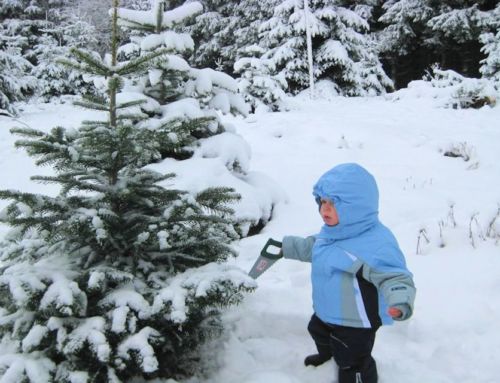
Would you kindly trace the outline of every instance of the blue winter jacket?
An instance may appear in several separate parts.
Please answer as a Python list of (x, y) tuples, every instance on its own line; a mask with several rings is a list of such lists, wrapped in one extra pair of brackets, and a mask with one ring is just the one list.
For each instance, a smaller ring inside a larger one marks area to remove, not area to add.
[(323, 322), (352, 327), (377, 328), (382, 324), (392, 324), (392, 319), (387, 313), (388, 306), (399, 308), (403, 314), (399, 319), (404, 320), (411, 316), (416, 292), (411, 274), (407, 269), (404, 257), (394, 236), (378, 219), (378, 190), (374, 177), (362, 167), (356, 164), (350, 163), (336, 166), (320, 177), (313, 190), (313, 194), (319, 204), (322, 198), (332, 200), (340, 222), (334, 226), (324, 225), (319, 234), (306, 238), (288, 236), (283, 238), (283, 257), (312, 262), (312, 274), (313, 306), (316, 314)]

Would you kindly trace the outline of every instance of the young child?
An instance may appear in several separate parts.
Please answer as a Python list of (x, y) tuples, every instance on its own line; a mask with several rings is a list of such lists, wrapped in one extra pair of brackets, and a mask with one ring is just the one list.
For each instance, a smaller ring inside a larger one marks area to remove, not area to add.
[(411, 274), (406, 266), (404, 257), (393, 234), (378, 219), (378, 191), (374, 176), (357, 164), (349, 163), (336, 166), (320, 177), (313, 190), (313, 194), (318, 204), (320, 214), (325, 224), (319, 234), (305, 238), (290, 236), (283, 237), (282, 252), (285, 258), (311, 262), (312, 295), (314, 312), (307, 328), (315, 343), (318, 353), (305, 358), (305, 365), (318, 366), (333, 357), (339, 368), (338, 383), (377, 383), (377, 373), (375, 361), (371, 355), (377, 329), (383, 324), (390, 324), (395, 320), (405, 320), (411, 316), (416, 292)]

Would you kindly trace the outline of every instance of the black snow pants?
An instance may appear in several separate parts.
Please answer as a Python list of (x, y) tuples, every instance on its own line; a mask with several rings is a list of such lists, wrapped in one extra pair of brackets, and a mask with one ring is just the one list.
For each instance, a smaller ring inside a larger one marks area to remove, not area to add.
[(377, 383), (377, 373), (376, 364), (371, 354), (374, 344), (377, 329), (347, 327), (328, 324), (322, 321), (314, 314), (311, 318), (308, 326), (308, 330), (314, 340), (320, 356), (324, 356), (326, 360), (333, 357), (339, 367), (338, 378), (338, 383)]

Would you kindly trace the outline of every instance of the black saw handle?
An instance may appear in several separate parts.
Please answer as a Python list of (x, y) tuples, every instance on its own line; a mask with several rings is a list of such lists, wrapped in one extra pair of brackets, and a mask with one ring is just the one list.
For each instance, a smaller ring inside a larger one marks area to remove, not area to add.
[(279, 259), (283, 257), (282, 251), (281, 251), (277, 254), (275, 254), (268, 252), (268, 247), (273, 246), (277, 247), (281, 249), (282, 247), (282, 242), (277, 241), (271, 238), (269, 238), (262, 250), (261, 249), (260, 255), (267, 258), (272, 259)]

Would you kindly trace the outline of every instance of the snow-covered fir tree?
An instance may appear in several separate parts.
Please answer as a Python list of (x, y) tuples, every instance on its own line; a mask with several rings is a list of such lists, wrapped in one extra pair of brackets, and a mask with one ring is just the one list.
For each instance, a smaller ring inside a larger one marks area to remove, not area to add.
[(252, 45), (241, 51), (244, 57), (236, 61), (234, 65), (235, 73), (240, 75), (238, 82), (241, 93), (245, 95), (245, 99), (252, 107), (253, 111), (262, 110), (268, 110), (277, 111), (285, 108), (283, 102), (286, 97), (285, 91), (288, 85), (284, 73), (280, 73), (276, 74), (276, 67), (273, 59), (262, 58), (265, 52), (263, 48), (257, 45)]
[(397, 87), (404, 86), (413, 79), (420, 78), (434, 63), (438, 63), (443, 68), (453, 69), (467, 76), (479, 76), (479, 63), (482, 58), (480, 52), (481, 44), (478, 37), (483, 33), (492, 32), (495, 17), (494, 12), (495, 2), (488, 0), (473, 1), (465, 0), (448, 0), (444, 1), (422, 0), (389, 0), (383, 4), (383, 14), (379, 20), (386, 24), (385, 30), (378, 35), (384, 60), (391, 67), (392, 76), (395, 80)]
[[(377, 20), (381, 13), (382, 9), (382, 4), (386, 2), (385, 0), (342, 0), (338, 2), (338, 6), (339, 5), (352, 10), (358, 15), (365, 20), (370, 24), (370, 30), (376, 29), (377, 24)], [(372, 28), (373, 25), (376, 28)]]
[[(98, 42), (97, 46), (92, 46), (87, 48), (97, 51), (101, 55), (102, 55), (110, 51), (109, 41), (110, 29), (108, 12), (112, 5), (112, 0), (73, 0), (74, 2), (73, 9), (80, 18), (93, 26), (95, 30), (95, 34), (94, 36)], [(150, 8), (151, 0), (124, 0), (119, 4), (123, 7), (138, 10), (146, 10)], [(122, 39), (126, 41), (126, 36), (122, 37)]]
[(73, 9), (74, 0), (14, 0), (5, 2), (0, 5), (0, 18), (4, 39), (10, 39), (11, 50), (15, 50), (17, 55), (30, 62), (31, 66), (24, 71), (24, 75), (31, 75), (37, 79), (36, 88), (32, 90), (36, 95), (47, 96), (84, 93), (87, 88), (80, 75), (57, 64), (57, 58), (68, 53), (70, 47), (87, 47), (93, 43), (93, 29), (89, 24), (78, 18)]
[(494, 19), (492, 12), (491, 1), (487, 0), (476, 1), (464, 0), (448, 0), (440, 2), (436, 12), (436, 16), (429, 20), (427, 24), (432, 30), (434, 48), (439, 52), (440, 57), (440, 65), (444, 68), (449, 68), (457, 70), (464, 75), (477, 77), (479, 75), (480, 59), (480, 52), (481, 44), (478, 38), (482, 33), (498, 29), (493, 26), (498, 24)]
[[(124, 84), (124, 77), (147, 70), (153, 60), (166, 53), (162, 50), (122, 63), (117, 61), (117, 11), (114, 11), (112, 55), (104, 61), (86, 51), (74, 50), (75, 59), (66, 62), (69, 66), (107, 79), (108, 94), (105, 100), (90, 99), (80, 104), (106, 113), (106, 120), (87, 121), (78, 129), (55, 128), (48, 133), (28, 128), (17, 128), (12, 131), (24, 138), (16, 142), (42, 165), (53, 165), (55, 176), (35, 176), (34, 180), (61, 185), (60, 193), (56, 197), (9, 190), (0, 191), (0, 198), (12, 200), (11, 204), (0, 214), (1, 221), (14, 227), (0, 247), (2, 264), (0, 278), (0, 330), (4, 352), (0, 358), (2, 380), (12, 382), (126, 382), (138, 377), (144, 380), (194, 375), (200, 364), (200, 347), (221, 331), (220, 313), (223, 308), (241, 300), (243, 292), (251, 290), (256, 284), (245, 273), (221, 262), (235, 254), (228, 243), (237, 237), (231, 224), (231, 210), (226, 205), (239, 197), (229, 188), (210, 188), (194, 194), (158, 184), (173, 179), (173, 174), (160, 174), (143, 167), (159, 155), (158, 131), (138, 128), (137, 122), (145, 117), (134, 110), (143, 100), (120, 103), (116, 94)], [(208, 122), (203, 118), (191, 118), (192, 130), (202, 129)]]
[(27, 96), (31, 94), (36, 86), (36, 79), (29, 74), (33, 64), (21, 56), (21, 51), (16, 42), (16, 38), (5, 34), (3, 25), (0, 25), (0, 111), (6, 111), (9, 113), (15, 113), (12, 103), (23, 99)]
[(311, 1), (309, 14), (305, 15), (304, 2), (300, 0), (286, 0), (280, 2), (274, 9), (274, 16), (261, 25), (261, 34), (263, 44), (268, 50), (261, 58), (273, 60), (278, 72), (282, 73), (288, 82), (290, 91), (297, 92), (310, 86), (306, 50), (306, 17), (313, 37), (314, 75), (315, 79), (330, 79), (342, 95), (356, 95), (379, 94), (392, 86), (391, 81), (383, 71), (368, 34), (369, 24), (353, 10), (342, 6), (343, 2), (339, 0)]
[(193, 56), (195, 65), (206, 66), (219, 69), (227, 73), (238, 76), (239, 89), (254, 111), (260, 107), (267, 109), (276, 110), (280, 109), (287, 85), (285, 78), (282, 74), (276, 74), (276, 69), (272, 60), (266, 59), (258, 60), (266, 50), (262, 45), (259, 33), (262, 20), (268, 20), (273, 14), (274, 7), (280, 0), (269, 0), (265, 1), (253, 0), (240, 0), (236, 2), (228, 2), (217, 0), (203, 0), (205, 12), (196, 18), (196, 23), (190, 27), (195, 43), (195, 49)]
[(39, 14), (40, 8), (36, 6), (36, 2), (24, 0), (10, 0), (0, 2), (0, 74), (1, 82), (0, 87), (2, 108), (13, 111), (11, 104), (15, 101), (21, 100), (35, 91), (36, 83), (32, 78), (30, 73), (34, 62), (33, 59), (32, 45), (36, 43), (34, 34), (42, 25), (41, 21), (36, 19)]
[(378, 20), (386, 25), (382, 32), (377, 34), (382, 59), (388, 64), (391, 77), (395, 83), (396, 88), (406, 86), (408, 82), (416, 78), (421, 78), (429, 65), (436, 61), (432, 56), (429, 45), (432, 40), (427, 22), (435, 15), (435, 10), (429, 6), (427, 0), (388, 0), (383, 5), (383, 14)]
[(487, 57), (481, 61), (482, 65), (480, 69), (482, 76), (489, 78), (494, 80), (498, 89), (500, 89), (500, 2), (490, 14), (491, 18), (490, 25), (492, 25), (497, 32), (485, 32), (480, 37), (480, 42), (483, 44), (482, 51)]
[(67, 56), (71, 48), (81, 48), (90, 49), (96, 45), (97, 41), (94, 36), (95, 30), (92, 25), (73, 14), (67, 9), (63, 13), (65, 14), (58, 23), (54, 23), (49, 27), (43, 30), (43, 35), (38, 39), (38, 43), (33, 49), (37, 59), (37, 63), (32, 70), (32, 75), (36, 77), (38, 81), (37, 86), (39, 95), (47, 98), (60, 95), (69, 94), (86, 94), (91, 91), (92, 85), (85, 81), (82, 74), (70, 68), (64, 66), (57, 61), (61, 58)]
[(208, 67), (224, 71), (226, 73), (232, 73), (237, 51), (235, 44), (235, 32), (238, 26), (240, 16), (238, 11), (240, 1), (231, 2), (220, 0), (206, 0), (202, 2), (205, 11), (196, 17), (196, 22), (191, 25), (188, 29), (196, 44), (196, 49), (193, 55), (193, 63), (199, 67)]
[[(189, 2), (172, 9), (166, 8), (167, 2), (160, 0), (153, 2), (153, 7), (147, 11), (119, 9), (119, 24), (133, 31), (131, 42), (120, 47), (119, 52), (124, 57), (140, 57), (162, 49), (168, 53), (157, 59), (146, 75), (128, 80), (118, 97), (147, 100), (140, 111), (149, 117), (138, 125), (145, 129), (152, 129), (163, 132), (160, 150), (163, 158), (172, 157), (178, 160), (190, 159), (199, 161), (198, 167), (207, 166), (205, 175), (213, 173), (213, 180), (220, 179), (221, 170), (226, 174), (225, 181), (214, 181), (214, 185), (229, 184), (242, 195), (241, 207), (250, 203), (256, 208), (236, 210), (238, 219), (237, 228), (242, 235), (246, 235), (251, 227), (257, 227), (270, 219), (274, 202), (270, 196), (274, 193), (262, 189), (268, 182), (255, 183), (258, 176), (249, 171), (250, 151), (246, 142), (227, 124), (219, 117), (219, 112), (246, 115), (249, 109), (243, 98), (238, 92), (238, 83), (230, 76), (222, 72), (209, 68), (195, 68), (190, 65), (189, 58), (194, 46), (193, 40), (188, 33), (176, 31), (182, 24), (202, 11), (202, 5), (198, 2)], [(210, 122), (202, 127), (193, 128), (191, 122), (192, 117), (203, 118)], [(202, 158), (219, 160), (225, 169), (214, 169), (209, 161), (203, 162)], [(264, 199), (254, 197), (258, 194), (265, 195)]]
[(195, 50), (193, 54), (193, 62), (195, 66), (217, 69), (229, 74), (234, 74), (234, 64), (243, 54), (242, 50), (259, 42), (258, 30), (260, 23), (272, 16), (272, 4), (276, 1), (240, 0), (231, 2), (218, 0), (203, 0), (204, 12), (196, 17), (196, 21), (188, 28), (195, 42)]
[(165, 56), (163, 60), (157, 60), (157, 66), (144, 77), (142, 84), (137, 84), (146, 95), (153, 98), (161, 105), (174, 100), (187, 97), (196, 99), (200, 104), (202, 108), (216, 109), (224, 113), (237, 113), (245, 115), (249, 108), (238, 94), (237, 83), (229, 75), (209, 68), (199, 69), (191, 67), (186, 59), (194, 49), (194, 42), (189, 34), (174, 31), (174, 27), (202, 12), (203, 8), (200, 2), (190, 2), (173, 9), (167, 9), (168, 2), (164, 0), (153, 0), (151, 10), (143, 11), (119, 9), (120, 24), (124, 27), (145, 32), (133, 39), (127, 49), (136, 51), (138, 55), (146, 55), (158, 49), (166, 49), (169, 54)]
[(435, 14), (434, 9), (428, 5), (428, 0), (390, 0), (383, 3), (384, 13), (380, 20), (388, 25), (385, 30), (386, 33), (381, 43), (387, 51), (394, 51), (402, 55), (409, 54), (417, 43), (422, 44), (423, 34), (427, 29), (427, 23)]
[(484, 77), (493, 79), (497, 83), (497, 87), (500, 82), (500, 31), (495, 34), (491, 33), (482, 34), (481, 41), (484, 45), (482, 50), (487, 56), (482, 62), (481, 72)]

